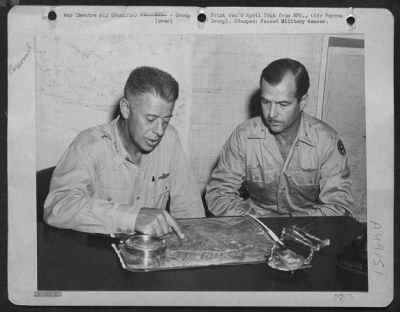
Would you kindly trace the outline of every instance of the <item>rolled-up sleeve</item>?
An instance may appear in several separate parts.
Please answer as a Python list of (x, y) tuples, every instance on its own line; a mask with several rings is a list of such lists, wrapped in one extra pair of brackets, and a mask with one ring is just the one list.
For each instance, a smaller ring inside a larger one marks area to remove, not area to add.
[(216, 166), (211, 175), (206, 188), (206, 201), (209, 209), (215, 216), (221, 216), (244, 215), (253, 212), (249, 202), (240, 196), (240, 189), (245, 179), (245, 141), (238, 126), (234, 131), (224, 145)]
[(58, 163), (54, 171), (50, 185), (50, 190), (44, 205), (44, 219), (46, 223), (55, 227), (71, 229), (86, 232), (110, 233), (115, 232), (133, 232), (136, 219), (139, 208), (131, 205), (117, 203), (99, 198), (95, 196), (95, 187), (93, 181), (95, 181), (95, 171), (96, 161), (91, 157), (91, 153), (84, 146), (77, 144), (72, 144), (64, 154)]

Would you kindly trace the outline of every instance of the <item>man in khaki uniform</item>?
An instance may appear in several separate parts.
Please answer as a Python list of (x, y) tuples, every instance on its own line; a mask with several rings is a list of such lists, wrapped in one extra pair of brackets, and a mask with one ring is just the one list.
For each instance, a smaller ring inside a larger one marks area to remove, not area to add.
[[(178, 84), (172, 76), (158, 69), (150, 67), (139, 67), (131, 72), (124, 89), (124, 96), (120, 102), (121, 115), (110, 123), (88, 129), (80, 133), (68, 148), (58, 163), (52, 177), (49, 194), (45, 202), (44, 218), (47, 223), (56, 227), (72, 229), (87, 232), (109, 233), (138, 231), (144, 233), (160, 236), (174, 230), (182, 237), (182, 233), (174, 218), (204, 217), (204, 211), (199, 190), (183, 151), (177, 132), (169, 123), (179, 91)], [(165, 210), (170, 198), (170, 214)]]
[[(280, 59), (271, 63), (263, 70), (260, 81), (262, 115), (243, 122), (233, 132), (223, 147), (217, 165), (212, 173), (206, 189), (206, 200), (210, 211), (215, 215), (239, 215), (250, 214), (263, 217), (274, 216), (329, 216), (350, 214), (353, 201), (351, 178), (345, 148), (336, 131), (322, 121), (303, 112), (308, 98), (309, 78), (306, 68), (299, 62), (289, 59)], [(246, 188), (249, 198), (240, 197), (242, 187)]]

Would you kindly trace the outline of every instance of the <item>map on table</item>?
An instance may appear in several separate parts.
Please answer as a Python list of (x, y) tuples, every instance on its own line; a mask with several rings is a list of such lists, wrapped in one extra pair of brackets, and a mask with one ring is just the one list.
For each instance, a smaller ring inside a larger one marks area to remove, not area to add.
[(171, 233), (163, 237), (167, 246), (164, 258), (152, 259), (138, 259), (138, 256), (131, 253), (126, 249), (124, 244), (119, 244), (117, 250), (121, 261), (127, 270), (134, 271), (147, 271), (173, 269), (206, 266), (262, 262), (266, 262), (272, 248), (273, 242), (264, 228), (249, 216), (240, 216), (236, 217), (222, 217), (190, 219), (178, 219), (177, 221), (185, 236), (184, 240), (179, 239), (175, 233)]

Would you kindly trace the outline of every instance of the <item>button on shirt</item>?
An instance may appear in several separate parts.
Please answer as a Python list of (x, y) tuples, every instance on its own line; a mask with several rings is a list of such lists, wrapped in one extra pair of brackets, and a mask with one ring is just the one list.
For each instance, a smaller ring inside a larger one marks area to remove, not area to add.
[[(343, 145), (335, 131), (325, 123), (302, 112), (298, 134), (285, 161), (282, 157), (274, 137), (269, 131), (259, 116), (246, 121), (237, 127), (224, 145), (216, 167), (213, 171), (206, 189), (206, 201), (211, 212), (216, 215), (237, 215), (252, 214), (258, 216), (328, 216), (350, 214), (353, 201), (351, 180), (348, 162)], [(250, 198), (244, 199), (239, 195), (242, 184), (247, 190)]]
[(68, 148), (58, 163), (52, 177), (49, 193), (44, 205), (44, 218), (47, 223), (56, 227), (72, 229), (87, 232), (107, 233), (124, 232), (134, 232), (137, 214), (142, 207), (165, 209), (170, 197), (170, 213), (174, 218), (204, 217), (204, 210), (199, 189), (185, 156), (176, 131), (172, 126), (168, 126), (160, 143), (152, 152), (143, 155), (139, 166), (129, 160), (128, 155), (118, 135), (117, 118), (110, 123), (91, 128), (80, 133)]

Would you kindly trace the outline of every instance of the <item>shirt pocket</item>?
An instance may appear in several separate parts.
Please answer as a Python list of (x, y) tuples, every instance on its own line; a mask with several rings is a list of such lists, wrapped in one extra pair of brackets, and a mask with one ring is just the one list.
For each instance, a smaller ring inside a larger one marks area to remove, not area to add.
[(318, 202), (319, 192), (319, 169), (311, 170), (302, 170), (287, 172), (285, 173), (288, 183), (289, 193), (293, 201), (298, 203), (301, 206), (308, 202), (314, 204)]
[(261, 167), (257, 167), (253, 168), (250, 167), (246, 169), (246, 187), (250, 197), (256, 200), (265, 204), (276, 204), (276, 199), (277, 185), (276, 181), (277, 169), (265, 169)]
[(132, 194), (131, 193), (128, 189), (118, 188), (107, 187), (102, 185), (98, 185), (97, 188), (97, 196), (101, 199), (103, 199), (112, 202), (122, 204), (130, 204), (131, 202), (131, 198)]
[(170, 185), (171, 185), (169, 176), (165, 178), (161, 179), (154, 180), (156, 181), (151, 181), (148, 185), (148, 193), (146, 206), (150, 207), (155, 208), (165, 209), (169, 198), (170, 192)]

